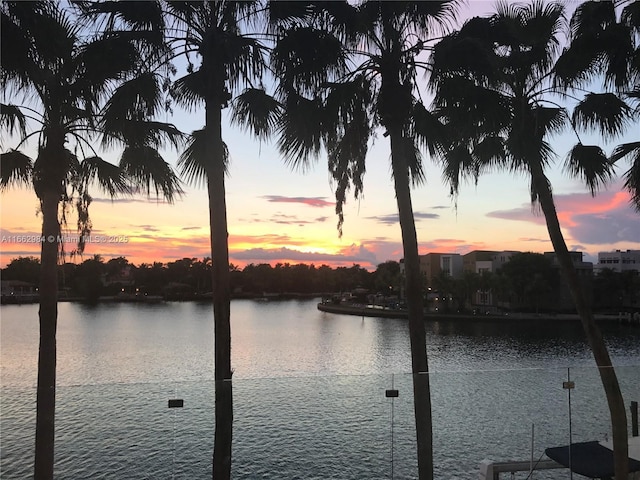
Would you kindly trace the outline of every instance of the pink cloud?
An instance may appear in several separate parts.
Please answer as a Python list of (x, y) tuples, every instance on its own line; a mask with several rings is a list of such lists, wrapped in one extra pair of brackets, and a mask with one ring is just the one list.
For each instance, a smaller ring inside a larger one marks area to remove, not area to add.
[[(584, 244), (614, 244), (620, 242), (630, 242), (636, 245), (640, 244), (640, 223), (638, 215), (630, 206), (630, 194), (625, 191), (607, 191), (593, 197), (588, 193), (575, 193), (555, 196), (555, 202), (558, 216), (561, 226), (576, 242)], [(544, 225), (545, 219), (541, 212), (532, 210), (530, 204), (513, 209), (489, 212), (488, 217), (506, 220), (524, 221)]]

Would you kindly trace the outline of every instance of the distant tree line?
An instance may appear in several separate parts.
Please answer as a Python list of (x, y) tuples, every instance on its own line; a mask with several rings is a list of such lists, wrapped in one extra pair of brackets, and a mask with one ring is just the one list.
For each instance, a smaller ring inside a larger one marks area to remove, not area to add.
[[(211, 259), (183, 258), (172, 262), (134, 265), (122, 256), (107, 261), (97, 255), (78, 263), (65, 263), (60, 270), (59, 287), (67, 296), (95, 302), (101, 297), (122, 294), (160, 295), (169, 299), (186, 299), (211, 293)], [(534, 312), (552, 311), (557, 308), (557, 296), (562, 287), (561, 274), (544, 255), (535, 253), (522, 253), (513, 256), (498, 272), (466, 272), (459, 278), (442, 275), (433, 279), (430, 286), (425, 283), (425, 293), (428, 303), (432, 303), (434, 294), (438, 293), (444, 311), (463, 311), (492, 304), (515, 310)], [(401, 286), (402, 282), (400, 263), (395, 261), (387, 261), (378, 265), (375, 271), (369, 271), (359, 265), (333, 268), (325, 265), (277, 263), (273, 266), (269, 264), (249, 264), (243, 268), (230, 264), (231, 290), (235, 296), (260, 296), (266, 294), (290, 294), (307, 295), (351, 292), (357, 289), (381, 295), (402, 297)], [(637, 271), (616, 272), (608, 268), (584, 280), (592, 296), (593, 307), (599, 310), (618, 310), (637, 303), (640, 299), (640, 276)], [(19, 280), (37, 285), (40, 272), (40, 261), (34, 257), (19, 257), (12, 260), (2, 271), (2, 280)]]
[[(211, 275), (212, 262), (210, 258), (185, 258), (170, 262), (134, 265), (122, 256), (105, 261), (101, 256), (97, 255), (78, 263), (66, 263), (61, 266), (58, 278), (60, 290), (71, 296), (89, 300), (97, 300), (102, 296), (112, 296), (121, 293), (137, 293), (175, 298), (187, 298), (195, 294), (202, 295), (212, 292)], [(319, 294), (351, 291), (358, 288), (387, 293), (398, 289), (400, 282), (399, 262), (389, 261), (379, 265), (374, 273), (356, 264), (349, 267), (332, 268), (326, 265), (319, 266), (303, 264), (278, 263), (274, 266), (267, 264), (249, 264), (243, 268), (230, 264), (231, 289), (235, 295), (288, 294)], [(34, 257), (20, 257), (12, 260), (2, 271), (2, 280), (19, 280), (37, 285), (40, 273), (40, 260)]]

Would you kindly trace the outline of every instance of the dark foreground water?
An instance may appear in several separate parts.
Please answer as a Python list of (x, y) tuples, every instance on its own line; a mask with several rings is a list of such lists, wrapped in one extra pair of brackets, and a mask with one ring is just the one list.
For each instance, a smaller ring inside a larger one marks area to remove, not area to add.
[[(416, 468), (408, 334), (406, 320), (352, 317), (318, 312), (315, 301), (260, 302), (248, 300), (232, 302), (232, 349), (234, 373), (234, 414), (233, 479), (346, 479), (417, 478)], [(56, 471), (57, 479), (210, 479), (213, 442), (213, 335), (211, 306), (197, 303), (105, 304), (94, 307), (66, 303), (59, 306)], [(571, 395), (573, 441), (602, 439), (609, 435), (608, 413), (596, 370), (578, 323), (457, 323), (438, 321), (427, 324), (434, 424), (435, 471), (437, 479), (478, 478), (480, 460), (539, 460), (546, 447), (569, 443), (569, 397), (561, 384), (570, 375), (576, 386)], [(28, 478), (32, 473), (35, 415), (35, 390), (38, 335), (36, 305), (0, 307), (1, 375), (0, 477), (7, 480)], [(640, 398), (640, 327), (606, 326), (605, 333), (627, 404)], [(534, 478), (570, 478), (567, 472), (552, 471)], [(168, 409), (167, 401), (173, 398), (184, 399), (184, 409)], [(393, 387), (401, 393), (395, 400), (385, 398), (384, 390)]]

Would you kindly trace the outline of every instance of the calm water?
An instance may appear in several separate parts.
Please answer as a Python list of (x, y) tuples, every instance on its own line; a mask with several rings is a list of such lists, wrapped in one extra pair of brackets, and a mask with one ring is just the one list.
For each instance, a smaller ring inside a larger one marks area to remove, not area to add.
[[(367, 318), (320, 313), (315, 307), (316, 301), (261, 302), (245, 300), (232, 302), (232, 361), (234, 369), (234, 426), (233, 475), (235, 479), (407, 479), (416, 477), (408, 332), (406, 320)], [(66, 303), (59, 305), (56, 479), (191, 479), (210, 478), (213, 429), (213, 334), (211, 306), (198, 303), (106, 304), (95, 307)], [(568, 397), (561, 385), (569, 373), (577, 385), (571, 396), (573, 441), (603, 439), (609, 432), (607, 410), (593, 361), (578, 324), (521, 324), (457, 323), (442, 321), (427, 324), (434, 421), (436, 478), (477, 478), (482, 458), (529, 460), (532, 451), (536, 461), (547, 447), (568, 443)], [(38, 331), (36, 306), (1, 306), (1, 373), (0, 476), (4, 479), (24, 479), (32, 473)], [(614, 325), (604, 330), (627, 403), (640, 399), (640, 328)], [(183, 409), (167, 409), (169, 398), (184, 398)], [(384, 398), (384, 390), (393, 386), (401, 392), (396, 400)], [(558, 471), (535, 478), (569, 478)]]

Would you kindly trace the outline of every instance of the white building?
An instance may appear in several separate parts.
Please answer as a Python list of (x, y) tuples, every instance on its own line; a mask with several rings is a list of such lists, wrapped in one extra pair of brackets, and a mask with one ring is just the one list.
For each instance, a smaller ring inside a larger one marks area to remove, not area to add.
[(599, 271), (605, 269), (609, 269), (618, 272), (629, 271), (633, 270), (640, 271), (640, 250), (627, 250), (625, 251), (618, 250), (611, 252), (598, 252), (598, 262), (593, 269)]

